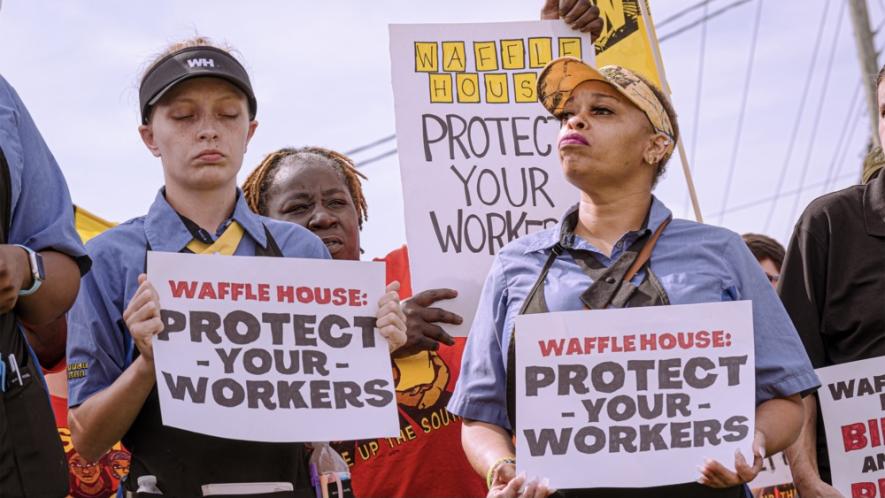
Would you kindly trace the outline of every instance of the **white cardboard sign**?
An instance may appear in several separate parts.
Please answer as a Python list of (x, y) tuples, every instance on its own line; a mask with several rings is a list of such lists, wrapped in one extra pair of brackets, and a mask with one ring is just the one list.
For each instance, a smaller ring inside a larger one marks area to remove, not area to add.
[(414, 289), (451, 288), (459, 292), (458, 298), (446, 306), (466, 319), (461, 326), (445, 326), (454, 335), (464, 336), (469, 331), (485, 276), (497, 251), (511, 240), (555, 225), (569, 206), (577, 201), (576, 190), (566, 182), (560, 170), (556, 140), (560, 124), (536, 100), (536, 76), (551, 59), (565, 55), (577, 56), (593, 65), (595, 52), (588, 35), (571, 30), (561, 20), (473, 24), (390, 25), (390, 43), (398, 154), (403, 187), (406, 231)]
[(700, 477), (697, 467), (710, 457), (733, 469), (736, 448), (750, 457), (754, 432), (755, 382), (752, 307), (749, 301), (732, 302), (522, 315), (516, 319), (516, 401), (517, 471), (549, 478), (552, 486), (559, 489), (606, 487), (648, 487), (693, 482)]
[(378, 300), (384, 292), (384, 266), (378, 263), (306, 259), (202, 255), (150, 252), (147, 260), (148, 277), (159, 294), (165, 331), (152, 340), (162, 418), (164, 425), (224, 438), (270, 442), (349, 440), (398, 435), (399, 427), (387, 344), (374, 326)]
[(816, 371), (823, 385), (818, 392), (826, 435), (833, 486), (846, 497), (875, 498), (885, 497), (885, 356), (822, 368)]

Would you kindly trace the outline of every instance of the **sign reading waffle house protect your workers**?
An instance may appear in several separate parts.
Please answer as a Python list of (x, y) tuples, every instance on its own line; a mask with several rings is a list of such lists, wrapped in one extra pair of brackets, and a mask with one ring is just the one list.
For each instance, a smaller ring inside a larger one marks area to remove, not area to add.
[(593, 64), (594, 52), (589, 36), (572, 30), (560, 21), (441, 25), (394, 25), (390, 27), (393, 89), (396, 109), (396, 127), (413, 285), (415, 289), (456, 288), (460, 296), (447, 307), (465, 317), (465, 324), (449, 331), (457, 335), (466, 335), (477, 304), (482, 284), (496, 252), (511, 240), (555, 225), (568, 206), (577, 201), (577, 193), (564, 179), (560, 171), (556, 142), (560, 123), (537, 102), (536, 88), (538, 72), (553, 58), (572, 55)]

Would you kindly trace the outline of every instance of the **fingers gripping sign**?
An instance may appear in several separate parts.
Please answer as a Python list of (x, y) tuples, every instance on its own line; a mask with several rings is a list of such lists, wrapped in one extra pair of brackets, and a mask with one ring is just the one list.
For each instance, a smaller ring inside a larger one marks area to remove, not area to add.
[(144, 274), (138, 276), (139, 287), (124, 311), (123, 318), (140, 354), (148, 361), (153, 361), (152, 341), (154, 336), (163, 331), (163, 324), (160, 317), (160, 305), (158, 293)]
[(593, 42), (600, 36), (603, 26), (603, 21), (601, 17), (599, 8), (591, 3), (590, 0), (545, 0), (541, 12), (541, 19), (557, 19), (561, 18), (573, 29), (585, 33), (590, 33)]
[(726, 488), (750, 482), (757, 476), (762, 469), (765, 456), (765, 435), (760, 431), (756, 429), (753, 444), (753, 462), (749, 463), (738, 449), (735, 453), (734, 471), (730, 470), (716, 460), (710, 459), (699, 467), (702, 476), (698, 479), (699, 483), (715, 488)]
[(406, 318), (401, 308), (398, 292), (400, 285), (398, 281), (394, 281), (386, 287), (386, 292), (380, 299), (378, 303), (377, 321), (376, 326), (383, 337), (387, 340), (390, 352), (395, 351), (406, 343)]
[(555, 492), (556, 490), (549, 487), (549, 483), (547, 479), (540, 480), (536, 479), (528, 480), (524, 472), (519, 475), (514, 477), (506, 483), (496, 482), (489, 490), (486, 498), (546, 498)]
[(405, 317), (407, 339), (405, 344), (393, 355), (397, 357), (408, 356), (424, 350), (434, 351), (438, 350), (440, 342), (449, 346), (454, 345), (454, 340), (438, 323), (457, 325), (463, 323), (463, 318), (459, 315), (437, 307), (432, 307), (437, 301), (452, 299), (457, 297), (457, 290), (441, 288), (423, 291), (403, 303), (402, 307)]

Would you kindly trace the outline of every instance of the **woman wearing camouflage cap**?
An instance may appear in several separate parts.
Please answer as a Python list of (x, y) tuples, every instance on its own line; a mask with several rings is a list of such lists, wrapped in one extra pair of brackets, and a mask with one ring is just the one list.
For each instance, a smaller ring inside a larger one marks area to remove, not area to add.
[(466, 347), (459, 381), (448, 410), (464, 418), (462, 444), (475, 470), (487, 478), (490, 497), (546, 497), (554, 492), (547, 483), (515, 475), (514, 434), (514, 321), (518, 314), (575, 310), (752, 300), (756, 367), (756, 420), (752, 462), (737, 454), (731, 471), (716, 461), (699, 462), (698, 482), (665, 487), (568, 490), (560, 494), (571, 497), (740, 497), (748, 492), (745, 485), (759, 473), (764, 456), (782, 450), (798, 436), (802, 417), (801, 395), (819, 385), (789, 317), (740, 236), (725, 229), (673, 218), (669, 209), (651, 193), (680, 137), (675, 113), (667, 97), (657, 87), (623, 67), (609, 66), (597, 70), (572, 57), (553, 60), (538, 77), (538, 96), (544, 107), (561, 120), (557, 149), (565, 178), (580, 190), (578, 203), (565, 213), (559, 226), (518, 239), (499, 251), (487, 278)]

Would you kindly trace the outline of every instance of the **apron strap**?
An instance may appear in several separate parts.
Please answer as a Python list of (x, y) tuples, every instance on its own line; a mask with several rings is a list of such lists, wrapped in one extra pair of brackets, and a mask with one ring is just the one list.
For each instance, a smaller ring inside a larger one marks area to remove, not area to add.
[(624, 277), (624, 281), (631, 281), (636, 274), (650, 259), (652, 251), (661, 235), (672, 219), (672, 215), (663, 221), (640, 251), (637, 258), (625, 274)]
[[(669, 217), (664, 220), (650, 237), (644, 240), (640, 238), (635, 244), (643, 244), (635, 259), (620, 279), (608, 274), (624, 270), (622, 265), (614, 264), (582, 294), (581, 299), (587, 309), (605, 309), (616, 296), (620, 296), (619, 303), (630, 299), (621, 292), (624, 282), (629, 283), (639, 270), (648, 264), (655, 245), (673, 217)], [(553, 248), (539, 275), (521, 307), (519, 314), (549, 313), (544, 292), (545, 280), (553, 263), (561, 253), (567, 250), (585, 273), (592, 278), (589, 267), (577, 252), (566, 249), (558, 242)], [(512, 431), (515, 431), (515, 402), (516, 394), (515, 377), (516, 373), (515, 340), (515, 326), (511, 332), (507, 355), (507, 365), (506, 402), (508, 419)], [(669, 304), (669, 300), (656, 278), (652, 277), (650, 282), (663, 298), (663, 304)], [(625, 293), (633, 295), (634, 288)], [(651, 276), (651, 271), (646, 272)]]
[[(552, 248), (551, 252), (532, 288), (527, 296), (519, 313), (520, 315), (546, 312), (546, 303), (544, 299), (543, 287), (550, 269), (555, 261), (563, 252), (564, 247), (558, 241)], [(506, 394), (507, 414), (512, 430), (515, 431), (515, 372), (516, 368), (515, 349), (515, 327), (511, 333), (510, 341), (508, 345)]]

